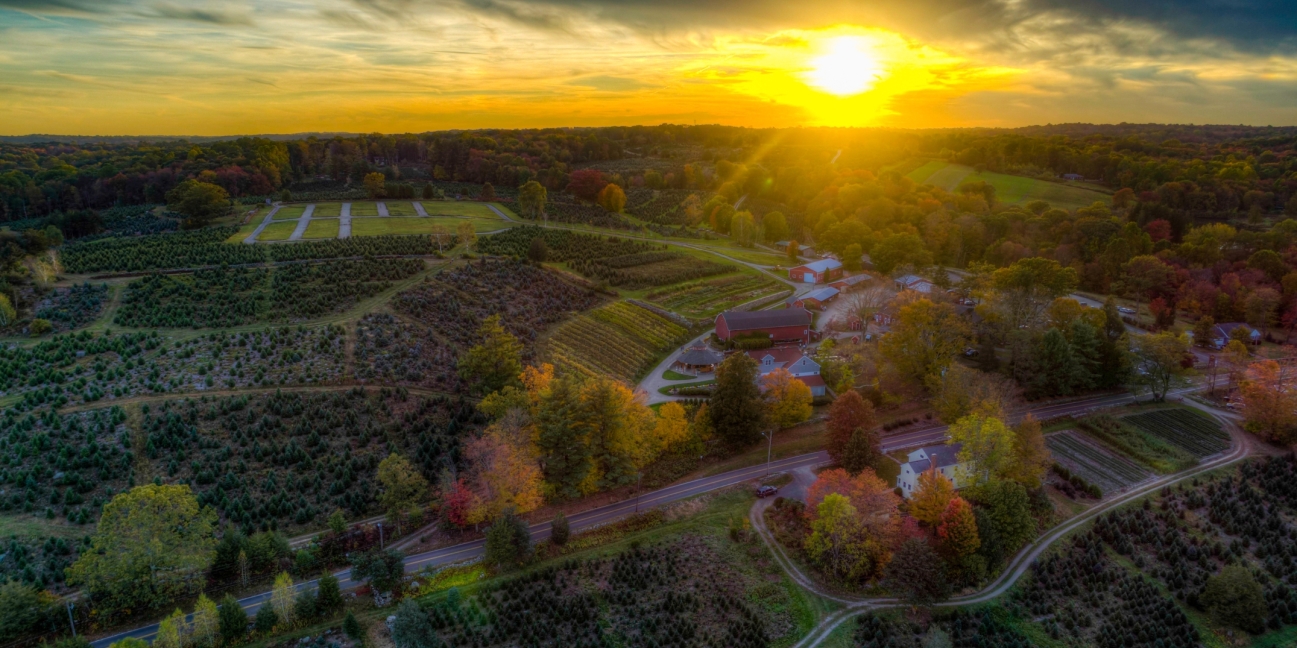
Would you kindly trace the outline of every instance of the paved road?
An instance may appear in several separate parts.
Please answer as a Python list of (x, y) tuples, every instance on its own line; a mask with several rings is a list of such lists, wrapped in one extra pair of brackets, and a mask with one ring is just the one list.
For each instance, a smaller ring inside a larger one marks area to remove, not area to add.
[[(767, 466), (762, 464), (671, 486), (644, 494), (640, 497), (604, 506), (570, 516), (569, 522), (573, 530), (580, 530), (602, 525), (632, 514), (640, 508), (644, 509), (688, 498), (762, 477), (767, 473)], [(478, 558), (482, 555), (484, 540), (478, 540), (409, 556), (405, 562), (406, 572)], [(829, 460), (827, 454), (823, 451), (774, 461), (769, 468), (773, 471), (785, 471), (823, 464)], [(157, 624), (147, 626), (101, 638), (91, 642), (92, 648), (105, 648), (112, 643), (128, 637), (134, 637), (151, 641), (156, 634)], [(269, 601), (270, 593), (266, 592), (238, 600), (251, 617), (264, 604)], [(533, 542), (549, 537), (551, 523), (543, 522), (529, 527)], [(352, 580), (348, 569), (335, 573), (343, 590), (355, 587), (361, 584)], [(297, 584), (298, 591), (315, 588), (317, 581), (313, 580)]]
[(306, 206), (301, 217), (299, 218), (298, 223), (291, 235), (288, 240), (294, 241), (301, 240), (308, 226), (315, 208), (314, 204)]
[(265, 228), (269, 225), (272, 220), (274, 215), (279, 211), (282, 206), (277, 204), (264, 218), (261, 224), (247, 237), (242, 241), (246, 244), (255, 244), (257, 238)]
[(428, 217), (428, 214), (425, 209), (421, 202), (416, 201), (412, 203), (412, 204), (415, 209), (417, 214), (421, 217)]
[(490, 209), (506, 221), (512, 222), (516, 222), (504, 212), (495, 206), (491, 204), (487, 204), (488, 208)]
[(349, 238), (351, 235), (351, 203), (342, 203), (340, 214), (340, 222), (338, 238)]

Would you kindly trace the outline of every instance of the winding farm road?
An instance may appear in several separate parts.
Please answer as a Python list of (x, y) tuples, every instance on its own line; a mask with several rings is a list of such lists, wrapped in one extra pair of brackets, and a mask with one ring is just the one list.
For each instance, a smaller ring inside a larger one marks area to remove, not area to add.
[(244, 239), (243, 243), (248, 244), (255, 244), (257, 238), (261, 233), (271, 222), (274, 216), (280, 209), (283, 205), (275, 205), (272, 209), (264, 218), (260, 225)]
[[(997, 578), (980, 591), (938, 603), (935, 607), (958, 607), (985, 603), (1005, 594), (1052, 545), (1102, 514), (1169, 485), (1175, 484), (1203, 473), (1233, 464), (1263, 450), (1255, 439), (1244, 433), (1231, 420), (1233, 415), (1199, 407), (1221, 419), (1233, 439), (1229, 450), (1188, 470), (1165, 476), (1111, 496), (1092, 508), (1052, 528), (1020, 551)], [(824, 618), (805, 638), (795, 644), (793, 648), (810, 648), (819, 645), (841, 625), (859, 614), (872, 610), (906, 606), (896, 598), (856, 598), (827, 591), (798, 568), (766, 527), (764, 512), (771, 504), (771, 500), (757, 500), (749, 513), (751, 523), (787, 575), (801, 587), (822, 597), (843, 604), (844, 608)], [(804, 481), (794, 470), (794, 484)]]

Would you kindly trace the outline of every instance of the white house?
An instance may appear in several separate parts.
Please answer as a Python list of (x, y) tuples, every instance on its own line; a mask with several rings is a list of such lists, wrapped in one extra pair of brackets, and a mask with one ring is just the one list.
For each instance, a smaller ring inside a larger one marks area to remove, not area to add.
[(808, 386), (813, 396), (823, 396), (826, 392), (826, 384), (820, 376), (820, 365), (796, 347), (780, 347), (768, 349), (748, 351), (748, 355), (756, 361), (759, 375), (758, 381), (777, 369), (785, 369), (795, 378)]
[(897, 478), (897, 486), (908, 500), (919, 488), (919, 476), (929, 470), (934, 469), (949, 480), (957, 490), (968, 483), (972, 468), (971, 464), (958, 462), (958, 454), (962, 448), (961, 443), (923, 447), (909, 453), (906, 463), (902, 464), (900, 473)]
[(898, 290), (913, 290), (925, 294), (929, 294), (933, 292), (935, 286), (931, 281), (913, 274), (907, 274), (896, 279), (896, 286)]
[(1234, 322), (1217, 324), (1212, 331), (1212, 343), (1214, 347), (1218, 349), (1222, 348), (1228, 344), (1234, 331), (1241, 328), (1247, 332), (1248, 337), (1252, 344), (1256, 345), (1262, 343), (1262, 335), (1259, 330), (1249, 327), (1247, 324)]

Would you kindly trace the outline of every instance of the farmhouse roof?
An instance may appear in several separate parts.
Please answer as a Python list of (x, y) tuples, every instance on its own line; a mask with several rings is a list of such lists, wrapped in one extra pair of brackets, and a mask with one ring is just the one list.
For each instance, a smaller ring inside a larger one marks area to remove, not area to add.
[(962, 444), (958, 443), (924, 447), (923, 449), (933, 464), (939, 468), (950, 466), (959, 463), (958, 454), (962, 448)]
[(721, 313), (718, 317), (723, 318), (730, 331), (755, 330), (770, 328), (792, 326), (809, 326), (811, 322), (811, 314), (803, 309), (784, 309), (782, 310), (750, 311), (729, 311)]
[(1231, 323), (1225, 323), (1217, 324), (1216, 327), (1219, 336), (1228, 339), (1235, 329), (1242, 327), (1249, 331), (1251, 337), (1259, 337), (1259, 332), (1244, 323), (1233, 322)]
[(853, 286), (859, 283), (869, 280), (872, 276), (862, 273), (855, 275), (845, 277), (834, 282), (830, 285), (837, 286), (842, 286), (844, 287)]
[(805, 355), (803, 351), (795, 347), (776, 347), (768, 349), (751, 350), (746, 353), (760, 364), (767, 356), (771, 357), (773, 362), (780, 363), (780, 367), (785, 363), (794, 362)]
[(841, 268), (843, 264), (839, 261), (834, 259), (822, 259), (814, 262), (808, 263), (801, 267), (817, 272), (824, 272), (829, 270)]
[(826, 386), (826, 383), (822, 377), (818, 374), (811, 375), (797, 376), (794, 378), (800, 381), (812, 388)]
[(719, 364), (723, 359), (723, 354), (704, 347), (693, 347), (688, 349), (681, 355), (677, 361), (682, 364), (694, 366), (705, 366)]
[(830, 287), (825, 287), (813, 291), (801, 297), (800, 299), (814, 299), (822, 302), (833, 298), (839, 293), (838, 289)]

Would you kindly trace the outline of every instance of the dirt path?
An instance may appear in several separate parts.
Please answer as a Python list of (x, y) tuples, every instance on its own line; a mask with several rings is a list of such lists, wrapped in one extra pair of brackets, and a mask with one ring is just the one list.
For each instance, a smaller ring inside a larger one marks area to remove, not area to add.
[(351, 235), (351, 202), (341, 204), (339, 233), (338, 238), (349, 238)]
[(493, 205), (489, 204), (488, 203), (487, 207), (506, 221), (511, 222), (516, 222), (511, 218), (504, 212)]
[(300, 240), (305, 232), (315, 209), (315, 205), (311, 204), (306, 206), (301, 217), (299, 218), (298, 223), (292, 234), (290, 235), (289, 240), (294, 241)]
[[(1255, 454), (1270, 453), (1264, 446), (1241, 430), (1226, 413), (1195, 405), (1222, 420), (1233, 439), (1230, 451), (1191, 469), (1156, 479), (1124, 493), (1111, 496), (1090, 509), (1059, 524), (1019, 551), (1000, 575), (979, 592), (938, 603), (935, 607), (959, 607), (983, 603), (1004, 595), (1053, 544), (1066, 537), (1101, 514), (1161, 489), (1213, 470), (1234, 464)], [(801, 587), (821, 597), (844, 604), (845, 608), (826, 617), (802, 640), (795, 644), (793, 648), (808, 648), (819, 645), (839, 626), (859, 614), (876, 609), (908, 606), (895, 598), (859, 598), (828, 591), (799, 569), (772, 535), (765, 523), (764, 512), (771, 504), (771, 500), (758, 500), (750, 511), (749, 520), (787, 575)]]
[(262, 232), (271, 222), (274, 216), (280, 209), (282, 205), (276, 205), (267, 213), (262, 222), (249, 236), (244, 239), (243, 243), (248, 244), (255, 244), (257, 238)]

